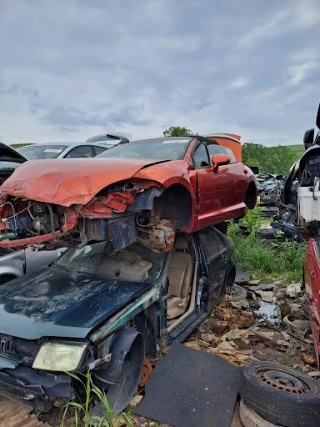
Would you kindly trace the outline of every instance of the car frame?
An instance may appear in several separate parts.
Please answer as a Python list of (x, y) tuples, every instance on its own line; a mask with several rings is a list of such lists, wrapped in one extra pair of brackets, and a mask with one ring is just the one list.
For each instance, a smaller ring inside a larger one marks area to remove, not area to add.
[[(1, 247), (22, 247), (29, 244), (38, 243), (62, 244), (71, 235), (74, 243), (84, 245), (89, 241), (103, 241), (108, 234), (113, 237), (116, 249), (122, 249), (138, 239), (153, 249), (170, 250), (174, 241), (174, 233), (179, 231), (189, 233), (223, 221), (244, 216), (248, 208), (254, 208), (257, 198), (257, 185), (254, 175), (250, 169), (235, 160), (231, 150), (221, 146), (215, 141), (195, 136), (175, 138), (157, 138), (152, 140), (136, 141), (119, 145), (84, 163), (82, 159), (47, 161), (37, 161), (37, 174), (34, 173), (34, 163), (30, 161), (16, 169), (1, 187), (1, 198), (3, 202), (0, 212), (2, 233), (8, 231), (7, 217), (16, 216), (33, 227), (33, 217), (37, 216), (51, 229), (48, 233), (36, 235), (27, 234), (27, 238), (17, 235), (15, 240), (4, 239), (0, 243)], [(30, 213), (30, 203), (33, 210), (37, 208), (37, 212)], [(141, 158), (129, 157), (134, 154)], [(221, 152), (227, 150), (228, 155)], [(22, 225), (21, 230), (26, 231)]]
[[(116, 413), (124, 409), (137, 388), (142, 363), (146, 355), (159, 356), (165, 348), (174, 341), (183, 341), (209, 314), (225, 293), (227, 286), (231, 286), (235, 279), (236, 271), (233, 259), (234, 246), (232, 240), (211, 226), (196, 233), (177, 235), (175, 248), (166, 253), (152, 253), (163, 261), (159, 272), (151, 281), (130, 282), (113, 280), (101, 283), (102, 277), (95, 274), (74, 271), (69, 260), (77, 252), (67, 252), (55, 263), (38, 274), (36, 282), (34, 272), (0, 287), (0, 331), (1, 341), (0, 364), (0, 393), (42, 411), (49, 411), (53, 405), (63, 405), (74, 396), (80, 385), (67, 371), (85, 373), (90, 369), (94, 383), (105, 391), (110, 405)], [(73, 363), (73, 368), (55, 369), (61, 360), (58, 355), (62, 345), (63, 363)], [(112, 275), (117, 266), (108, 265), (107, 273)], [(141, 244), (134, 243), (147, 254), (151, 252)], [(140, 259), (137, 274), (145, 268)], [(126, 277), (126, 270), (121, 269), (118, 277)], [(98, 405), (94, 409), (96, 416), (103, 408)], [(188, 298), (188, 304), (182, 308), (184, 298)], [(27, 303), (30, 293), (36, 297)], [(82, 248), (86, 257), (91, 253)], [(69, 271), (63, 268), (64, 263), (68, 265)], [(108, 255), (107, 260), (111, 259), (113, 255)], [(91, 265), (91, 258), (86, 261)]]

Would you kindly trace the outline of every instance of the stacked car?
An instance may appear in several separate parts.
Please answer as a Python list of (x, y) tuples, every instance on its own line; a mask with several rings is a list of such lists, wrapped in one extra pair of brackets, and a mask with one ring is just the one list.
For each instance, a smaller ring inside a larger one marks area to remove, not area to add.
[[(193, 137), (166, 138), (120, 143), (96, 157), (85, 159), (28, 160), (6, 175), (0, 190), (1, 248), (8, 250), (39, 246), (43, 249), (69, 247), (55, 262), (39, 271), (34, 271), (0, 286), (0, 393), (17, 399), (42, 412), (63, 404), (77, 395), (79, 385), (67, 372), (92, 372), (93, 382), (106, 392), (110, 405), (118, 412), (125, 407), (136, 389), (139, 380), (141, 366), (146, 355), (157, 355), (174, 340), (182, 341), (208, 315), (234, 280), (236, 272), (233, 260), (234, 245), (232, 241), (212, 226), (226, 220), (243, 216), (257, 201), (257, 187), (253, 172), (234, 158), (231, 149), (222, 149), (217, 141), (197, 136)], [(98, 406), (93, 409), (95, 416), (103, 409)]]

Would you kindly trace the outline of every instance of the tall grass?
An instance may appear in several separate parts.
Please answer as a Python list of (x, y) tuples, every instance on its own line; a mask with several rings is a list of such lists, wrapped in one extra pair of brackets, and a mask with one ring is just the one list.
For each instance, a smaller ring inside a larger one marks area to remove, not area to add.
[[(83, 404), (75, 402), (69, 402), (64, 406), (61, 427), (66, 427), (66, 420), (69, 416), (69, 412), (73, 410), (75, 421), (74, 427), (116, 427), (125, 425), (128, 427), (133, 427), (132, 421), (129, 415), (123, 412), (114, 417), (114, 413), (113, 408), (110, 407), (105, 391), (98, 388), (93, 382), (90, 371), (85, 374), (81, 374), (77, 375), (72, 373), (67, 373), (73, 378), (81, 383), (85, 393), (85, 398)], [(98, 400), (98, 403), (102, 403), (104, 408), (104, 417), (92, 416), (90, 414), (90, 406), (94, 400)]]
[[(255, 278), (262, 278), (267, 275), (279, 277), (283, 283), (290, 283), (291, 281), (300, 282), (302, 277), (303, 260), (306, 248), (306, 244), (300, 244), (288, 240), (267, 246), (263, 245), (261, 241), (255, 239), (255, 233), (260, 227), (263, 221), (259, 216), (259, 208), (249, 211), (247, 217), (241, 219), (239, 223), (230, 222), (228, 230), (228, 235), (233, 239), (236, 249), (236, 259), (238, 267), (250, 270)], [(244, 236), (240, 229), (241, 224), (248, 229), (248, 237)]]

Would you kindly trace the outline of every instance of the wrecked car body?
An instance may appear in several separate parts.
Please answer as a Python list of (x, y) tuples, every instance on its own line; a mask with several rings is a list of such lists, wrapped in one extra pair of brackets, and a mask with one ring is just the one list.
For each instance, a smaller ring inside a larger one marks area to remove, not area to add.
[[(41, 411), (49, 411), (52, 407), (62, 405), (77, 393), (79, 384), (65, 372), (86, 372), (90, 368), (94, 383), (106, 392), (110, 406), (116, 406), (116, 411), (122, 410), (128, 403), (136, 389), (140, 374), (140, 368), (145, 355), (157, 355), (174, 340), (181, 341), (209, 314), (234, 280), (236, 272), (232, 258), (234, 243), (211, 226), (193, 234), (177, 234), (174, 247), (168, 252), (155, 252), (136, 242), (123, 250), (115, 251), (111, 241), (101, 242), (78, 249), (69, 249), (52, 265), (36, 273), (30, 273), (0, 287), (0, 394), (10, 397)], [(99, 406), (93, 409), (99, 411)]]
[(281, 175), (277, 176), (269, 173), (259, 173), (256, 177), (258, 185), (258, 191), (261, 205), (267, 206), (268, 205), (276, 205), (280, 200), (280, 195), (283, 184)]
[(115, 249), (122, 249), (136, 240), (155, 250), (169, 250), (173, 245), (175, 232), (180, 231), (189, 233), (220, 222), (245, 215), (246, 209), (255, 207), (257, 196), (256, 182), (252, 172), (241, 163), (235, 161), (231, 151), (229, 156), (220, 153), (220, 146), (215, 142), (199, 137), (183, 138), (164, 138), (120, 144), (93, 159), (84, 160), (37, 161), (37, 169), (33, 162), (29, 161), (22, 165), (5, 181), (0, 190), (0, 230), (2, 235), (14, 231), (16, 240), (4, 239), (0, 242), (1, 247), (23, 247), (30, 244), (45, 243), (51, 245), (83, 246), (92, 241), (102, 241), (112, 237)]
[[(304, 143), (306, 150), (304, 154), (292, 167), (288, 178), (285, 183), (282, 196), (282, 204), (288, 208), (296, 211), (296, 223), (298, 230), (306, 237), (313, 237), (317, 235), (319, 226), (320, 216), (320, 207), (319, 203), (320, 189), (320, 138), (319, 131), (314, 140), (314, 130), (311, 129), (305, 132)], [(317, 126), (320, 127), (320, 105), (319, 105), (317, 117)]]
[(315, 238), (309, 238), (308, 245), (304, 261), (304, 280), (307, 299), (309, 316), (312, 332), (313, 339), (318, 366), (320, 368), (320, 246), (319, 237)]

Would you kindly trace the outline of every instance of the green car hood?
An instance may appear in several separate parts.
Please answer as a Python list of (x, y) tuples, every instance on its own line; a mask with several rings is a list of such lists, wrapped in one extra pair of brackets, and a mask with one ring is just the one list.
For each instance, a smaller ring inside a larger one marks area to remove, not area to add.
[(150, 289), (152, 285), (147, 283), (125, 282), (103, 279), (102, 277), (84, 273), (70, 272), (62, 270), (56, 266), (51, 266), (26, 275), (0, 286), (0, 333), (31, 340), (45, 337), (85, 338), (93, 329), (128, 304)]

